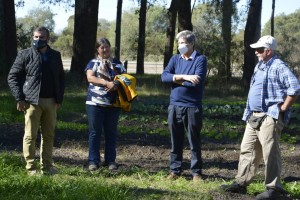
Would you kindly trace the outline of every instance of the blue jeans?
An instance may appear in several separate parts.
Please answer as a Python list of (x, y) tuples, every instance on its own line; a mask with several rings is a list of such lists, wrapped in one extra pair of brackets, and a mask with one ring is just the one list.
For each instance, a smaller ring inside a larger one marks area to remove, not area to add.
[(116, 156), (116, 146), (117, 128), (119, 117), (121, 110), (120, 108), (112, 107), (103, 107), (90, 105), (86, 105), (86, 109), (88, 117), (89, 127), (89, 153), (88, 158), (89, 164), (95, 164), (99, 166), (100, 162), (100, 145), (102, 132), (104, 132), (105, 146), (105, 154), (104, 159), (106, 164), (113, 162), (115, 162)]
[(180, 174), (182, 170), (181, 165), (182, 165), (184, 140), (185, 130), (186, 130), (191, 152), (191, 168), (193, 176), (202, 174), (202, 169), (201, 146), (201, 139), (200, 134), (202, 127), (202, 109), (197, 107), (185, 107), (170, 105), (168, 108), (168, 124), (171, 135), (171, 141), (172, 145), (170, 155), (170, 171), (176, 174)]

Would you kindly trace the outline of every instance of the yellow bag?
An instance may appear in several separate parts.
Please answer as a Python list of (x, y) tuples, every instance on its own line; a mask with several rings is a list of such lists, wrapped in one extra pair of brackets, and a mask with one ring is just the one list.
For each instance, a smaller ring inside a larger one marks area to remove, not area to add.
[(131, 109), (131, 102), (138, 96), (136, 90), (136, 78), (131, 75), (127, 74), (122, 74), (120, 75), (116, 75), (114, 79), (114, 81), (118, 81), (120, 84), (119, 88), (118, 89), (118, 96), (115, 104), (112, 105), (116, 107), (120, 107), (125, 111), (130, 111)]

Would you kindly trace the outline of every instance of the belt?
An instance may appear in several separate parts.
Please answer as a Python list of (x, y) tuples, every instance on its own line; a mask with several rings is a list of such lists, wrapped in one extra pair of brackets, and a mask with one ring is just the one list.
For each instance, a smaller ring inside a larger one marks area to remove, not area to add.
[(251, 111), (254, 113), (265, 113), (262, 111)]

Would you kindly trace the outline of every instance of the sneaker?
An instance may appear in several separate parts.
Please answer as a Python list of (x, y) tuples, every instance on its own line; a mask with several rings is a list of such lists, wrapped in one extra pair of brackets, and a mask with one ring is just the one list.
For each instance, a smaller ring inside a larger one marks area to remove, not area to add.
[(202, 177), (199, 175), (194, 175), (193, 177), (193, 181), (196, 182), (198, 182), (202, 180)]
[(29, 176), (37, 176), (38, 175), (38, 171), (36, 170), (28, 170), (27, 173)]
[(96, 171), (98, 168), (99, 167), (95, 164), (89, 164), (88, 169), (90, 171)]
[(171, 180), (175, 180), (179, 178), (180, 176), (180, 175), (173, 172), (172, 172), (168, 175), (167, 179)]
[(59, 172), (56, 168), (52, 167), (51, 168), (44, 170), (41, 171), (41, 174), (44, 175), (54, 175), (59, 173)]
[(286, 197), (287, 193), (286, 191), (280, 188), (275, 188), (277, 189), (272, 188), (268, 188), (262, 193), (257, 195), (256, 198), (258, 200), (265, 200), (270, 199), (274, 200), (279, 199), (277, 200), (282, 199), (285, 197)]
[(108, 166), (109, 170), (117, 170), (117, 166), (115, 162), (111, 162), (111, 164), (110, 162)]
[(220, 187), (223, 191), (235, 193), (246, 194), (247, 190), (246, 186), (242, 186), (235, 182), (231, 183), (233, 184), (223, 185), (220, 186)]

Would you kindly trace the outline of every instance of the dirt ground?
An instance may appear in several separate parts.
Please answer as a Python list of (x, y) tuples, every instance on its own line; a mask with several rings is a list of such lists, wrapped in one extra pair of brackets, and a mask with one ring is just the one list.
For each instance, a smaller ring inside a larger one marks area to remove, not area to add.
[[(119, 168), (124, 170), (136, 167), (149, 171), (149, 173), (154, 173), (162, 170), (168, 172), (170, 144), (169, 138), (145, 133), (142, 135), (130, 134), (118, 136), (117, 153), (117, 161)], [(202, 151), (203, 165), (203, 171), (204, 179), (211, 181), (216, 180), (232, 180), (236, 176), (239, 154), (239, 143), (234, 144), (232, 143), (225, 144), (207, 143), (203, 141)], [(54, 161), (68, 165), (81, 166), (85, 167), (86, 165), (88, 142), (88, 132), (72, 131), (57, 131), (55, 139), (54, 157)], [(292, 145), (282, 144), (282, 177), (285, 182), (296, 182), (300, 183), (300, 144)], [(1, 124), (0, 127), (1, 132), (0, 137), (0, 150), (12, 150), (21, 151), (24, 126), (21, 124), (9, 125)], [(219, 191), (212, 191), (213, 199), (241, 199), (246, 200), (255, 199), (254, 196), (222, 193)], [(192, 179), (189, 167), (190, 152), (187, 143), (184, 152), (183, 176), (187, 179)], [(264, 168), (262, 164), (258, 172), (257, 178), (263, 178)]]

